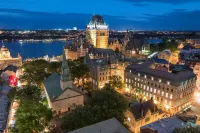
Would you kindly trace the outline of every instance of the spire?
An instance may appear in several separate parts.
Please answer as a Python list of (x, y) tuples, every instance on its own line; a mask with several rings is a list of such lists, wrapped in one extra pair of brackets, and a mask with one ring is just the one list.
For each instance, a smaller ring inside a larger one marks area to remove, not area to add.
[(63, 53), (62, 66), (62, 73), (61, 80), (64, 81), (71, 81), (71, 75), (69, 71), (69, 68), (68, 63), (66, 57), (65, 50), (63, 47)]
[(18, 54), (18, 58), (21, 58), (21, 56), (19, 52)]
[(88, 53), (87, 52), (84, 58), (84, 64), (88, 64), (89, 62), (89, 60), (90, 58)]

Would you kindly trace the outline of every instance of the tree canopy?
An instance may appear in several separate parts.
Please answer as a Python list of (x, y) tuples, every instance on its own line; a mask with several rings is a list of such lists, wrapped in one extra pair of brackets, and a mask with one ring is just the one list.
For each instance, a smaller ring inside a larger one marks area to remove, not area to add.
[(114, 75), (110, 77), (110, 79), (109, 83), (113, 89), (114, 88), (122, 89), (124, 86), (122, 79), (122, 77), (117, 75)]
[(41, 89), (35, 86), (26, 86), (23, 88), (16, 88), (15, 91), (11, 92), (12, 93), (10, 97), (9, 98), (15, 99), (18, 101), (19, 105), (15, 115), (16, 121), (15, 125), (11, 130), (11, 132), (16, 133), (28, 133), (35, 132), (37, 133), (43, 131), (48, 125), (50, 121), (53, 117), (53, 114), (51, 110), (46, 105), (42, 103), (42, 100)]
[(124, 113), (126, 110), (128, 106), (127, 107), (127, 102), (123, 96), (113, 89), (112, 89), (110, 85), (106, 85), (102, 90), (99, 90), (95, 91), (93, 97), (89, 100), (89, 104), (84, 106), (79, 106), (77, 107), (69, 113), (64, 116), (61, 128), (62, 128), (62, 130), (66, 132), (70, 131), (97, 123), (114, 117), (118, 119), (120, 122), (124, 123), (125, 117)]
[(162, 40), (163, 41), (157, 44), (151, 44), (150, 46), (150, 50), (152, 53), (158, 51), (162, 51), (168, 49), (173, 52), (177, 50), (178, 50), (178, 46), (179, 44), (177, 40), (173, 39), (170, 40), (170, 39), (165, 38)]

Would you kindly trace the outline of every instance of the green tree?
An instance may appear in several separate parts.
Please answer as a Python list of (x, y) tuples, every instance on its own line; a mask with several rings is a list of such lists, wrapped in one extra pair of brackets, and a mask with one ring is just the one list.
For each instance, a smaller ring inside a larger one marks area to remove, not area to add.
[(22, 67), (23, 69), (23, 75), (18, 79), (23, 83), (30, 84), (38, 86), (40, 86), (43, 82), (46, 77), (48, 77), (48, 74), (46, 70), (48, 65), (48, 62), (44, 60), (37, 60), (33, 61), (24, 63)]
[(15, 92), (14, 90), (12, 93), (12, 100), (14, 96), (14, 99), (18, 100), (19, 106), (18, 108), (15, 116), (16, 120), (15, 126), (11, 129), (11, 132), (16, 133), (28, 133), (35, 132), (37, 133), (43, 131), (48, 125), (50, 121), (53, 117), (53, 114), (51, 110), (47, 106), (42, 103), (42, 100), (41, 89), (35, 86), (32, 86), (28, 85), (30, 86), (26, 86), (23, 88), (17, 88)]
[(113, 75), (114, 76), (110, 76), (110, 79), (109, 84), (110, 84), (112, 88), (122, 89), (124, 86), (122, 79), (122, 77), (121, 76)]
[(80, 128), (93, 124), (109, 119), (114, 117), (118, 119), (120, 122), (124, 123), (125, 117), (124, 113), (128, 107), (127, 102), (123, 96), (113, 89), (111, 87), (109, 84), (105, 84), (107, 85), (101, 90), (99, 90), (95, 91), (93, 97), (89, 100), (89, 104), (85, 106), (79, 106), (77, 107), (69, 113), (64, 116), (61, 128), (65, 132), (71, 131), (76, 129)]
[(48, 73), (52, 73), (56, 72), (57, 73), (61, 73), (61, 67), (62, 63), (60, 62), (50, 62), (48, 65), (47, 69)]
[(175, 133), (200, 133), (200, 126), (195, 126), (197, 127), (189, 127), (181, 128), (177, 128), (172, 132)]

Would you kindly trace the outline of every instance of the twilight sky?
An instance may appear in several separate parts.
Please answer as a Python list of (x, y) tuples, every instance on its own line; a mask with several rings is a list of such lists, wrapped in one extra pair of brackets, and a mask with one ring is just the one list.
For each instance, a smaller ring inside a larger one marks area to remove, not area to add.
[(4, 28), (9, 29), (13, 28), (16, 29), (42, 29), (65, 28), (71, 28), (75, 26), (83, 29), (90, 20), (93, 14), (102, 14), (105, 20), (109, 25), (110, 29), (123, 30), (130, 28), (137, 30), (200, 30), (200, 0), (0, 0), (0, 28)]

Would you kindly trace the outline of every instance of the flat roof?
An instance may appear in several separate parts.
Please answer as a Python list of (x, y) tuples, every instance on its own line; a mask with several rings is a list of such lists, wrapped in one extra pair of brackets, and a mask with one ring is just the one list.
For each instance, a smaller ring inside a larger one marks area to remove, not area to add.
[(115, 118), (113, 118), (111, 119), (97, 123), (83, 128), (69, 132), (67, 133), (129, 133), (129, 131)]
[(181, 128), (185, 127), (185, 123), (181, 120), (174, 116), (172, 117), (171, 117), (159, 120), (155, 122), (149, 124), (142, 127), (140, 128), (143, 129), (148, 128), (153, 129), (158, 131), (158, 133), (172, 133), (175, 128)]

